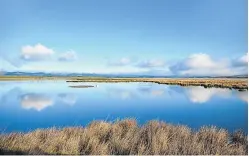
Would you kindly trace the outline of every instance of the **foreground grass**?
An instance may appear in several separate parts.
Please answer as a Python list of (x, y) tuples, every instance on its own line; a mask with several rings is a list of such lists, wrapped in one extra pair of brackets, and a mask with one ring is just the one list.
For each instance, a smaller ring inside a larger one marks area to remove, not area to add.
[(123, 120), (112, 123), (103, 122), (103, 121), (94, 122), (84, 128), (82, 127), (75, 127), (59, 129), (54, 128), (41, 130), (39, 129), (35, 131), (23, 134), (24, 133), (15, 133), (0, 135), (0, 154), (116, 154), (120, 155), (137, 154), (141, 154), (145, 155), (152, 154), (177, 155), (177, 154), (184, 155), (190, 154), (195, 155), (199, 154), (204, 155), (210, 154), (215, 155), (247, 155), (248, 152), (247, 137), (239, 132), (230, 134), (225, 130), (212, 127), (204, 127), (195, 132), (185, 126), (176, 126), (157, 121), (152, 121), (141, 127), (137, 126), (136, 120)]

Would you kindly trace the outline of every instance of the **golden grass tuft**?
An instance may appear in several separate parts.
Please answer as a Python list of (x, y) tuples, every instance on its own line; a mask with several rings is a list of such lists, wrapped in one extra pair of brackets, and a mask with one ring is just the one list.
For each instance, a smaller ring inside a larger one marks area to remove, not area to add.
[(241, 155), (247, 155), (248, 151), (247, 137), (243, 133), (239, 131), (229, 134), (226, 130), (213, 127), (203, 127), (196, 131), (192, 131), (189, 127), (180, 125), (173, 125), (158, 121), (151, 121), (141, 127), (138, 126), (136, 120), (131, 119), (127, 119), (111, 123), (100, 121), (93, 122), (86, 127), (69, 127), (61, 129), (54, 128), (46, 129), (40, 129), (27, 133), (13, 133), (0, 135), (0, 154), (64, 154), (77, 155), (81, 154), (88, 155), (133, 155), (137, 154), (146, 155), (152, 155), (156, 154), (161, 155)]

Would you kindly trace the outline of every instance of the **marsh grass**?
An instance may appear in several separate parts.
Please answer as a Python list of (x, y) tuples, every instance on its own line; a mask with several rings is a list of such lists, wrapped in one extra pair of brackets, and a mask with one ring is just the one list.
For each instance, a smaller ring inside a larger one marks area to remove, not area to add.
[(222, 88), (237, 89), (244, 90), (248, 90), (248, 82), (247, 78), (115, 78), (99, 77), (77, 76), (72, 77), (70, 76), (17, 76), (0, 76), (0, 81), (35, 81), (50, 80), (57, 81), (59, 80), (63, 80), (67, 82), (98, 82), (109, 83), (130, 82), (150, 82), (154, 83), (171, 85), (192, 86), (202, 86), (206, 88), (215, 87)]
[(126, 82), (148, 82), (162, 84), (171, 85), (190, 86), (202, 86), (206, 88), (216, 87), (217, 88), (225, 88), (234, 89), (247, 90), (248, 88), (248, 84), (247, 79), (235, 79), (215, 78), (113, 78), (97, 79), (91, 78), (93, 79), (79, 78), (74, 78), (76, 79), (67, 80), (67, 82), (98, 82), (109, 83), (109, 82), (113, 83)]
[(240, 132), (237, 132), (230, 134), (225, 130), (214, 127), (203, 127), (196, 131), (192, 131), (189, 127), (178, 125), (173, 125), (158, 121), (151, 121), (141, 127), (137, 125), (136, 120), (131, 119), (127, 119), (111, 123), (100, 121), (96, 121), (85, 127), (71, 127), (60, 129), (53, 128), (47, 129), (40, 129), (27, 133), (13, 133), (0, 135), (0, 154), (69, 154), (74, 155), (82, 154), (89, 155), (87, 154), (98, 155), (107, 154), (124, 155), (135, 154), (150, 155), (154, 154), (173, 155), (201, 155), (247, 155), (248, 151), (247, 136)]

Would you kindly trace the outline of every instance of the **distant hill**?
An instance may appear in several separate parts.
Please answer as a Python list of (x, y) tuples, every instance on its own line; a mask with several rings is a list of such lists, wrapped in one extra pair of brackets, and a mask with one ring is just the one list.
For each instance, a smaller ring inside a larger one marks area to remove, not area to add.
[(165, 76), (160, 76), (144, 75), (128, 74), (106, 74), (90, 73), (53, 73), (37, 72), (2, 72), (1, 75), (12, 76), (81, 76), (98, 77), (167, 77)]
[(141, 74), (107, 74), (89, 73), (54, 73), (36, 72), (21, 72), (17, 71), (13, 72), (0, 71), (0, 75), (13, 76), (80, 76), (97, 77), (120, 77), (120, 78), (124, 77), (128, 77), (145, 78), (185, 78), (183, 77), (192, 78), (248, 78), (248, 75), (243, 75), (225, 76), (182, 76), (170, 75), (172, 76), (157, 75)]

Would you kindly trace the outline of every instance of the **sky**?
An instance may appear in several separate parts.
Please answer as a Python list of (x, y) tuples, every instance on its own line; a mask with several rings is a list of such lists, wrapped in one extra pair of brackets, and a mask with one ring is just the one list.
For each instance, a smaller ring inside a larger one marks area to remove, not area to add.
[(247, 65), (248, 61), (247, 36), (247, 0), (135, 0), (127, 0), (123, 1), (119, 0), (42, 0), (0, 0), (0, 70), (5, 71), (48, 72), (61, 72), (123, 74), (173, 75), (190, 76), (201, 76), (206, 75), (215, 76), (247, 74), (248, 69)]

